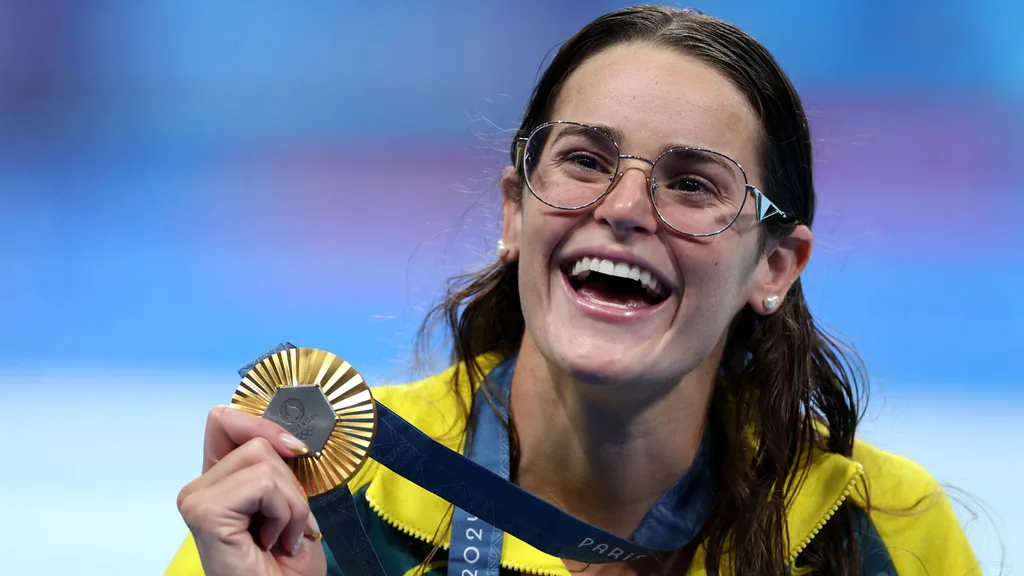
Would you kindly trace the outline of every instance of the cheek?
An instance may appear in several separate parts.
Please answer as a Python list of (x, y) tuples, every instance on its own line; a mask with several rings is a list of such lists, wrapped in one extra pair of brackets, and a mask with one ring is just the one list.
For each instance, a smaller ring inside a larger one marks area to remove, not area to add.
[(518, 261), (520, 270), (519, 279), (520, 291), (525, 295), (530, 295), (523, 299), (525, 304), (536, 298), (536, 294), (545, 289), (549, 276), (548, 272), (552, 253), (563, 235), (549, 216), (532, 211), (526, 211), (523, 215)]
[(538, 202), (527, 199), (523, 209), (520, 245), (520, 265), (533, 273), (548, 269), (552, 255), (569, 234), (573, 227), (579, 223), (580, 218), (571, 218), (565, 213), (550, 213), (552, 209), (541, 206), (537, 206)]
[(547, 261), (551, 251), (549, 246), (550, 242), (548, 235), (543, 227), (537, 225), (538, 215), (524, 215), (519, 257), (520, 267), (535, 273), (538, 266), (542, 266)]
[(749, 274), (744, 273), (748, 267), (744, 266), (739, 257), (739, 250), (737, 246), (724, 243), (714, 243), (705, 245), (691, 244), (676, 252), (685, 284), (684, 299), (685, 308), (697, 309), (701, 315), (713, 315), (717, 312), (733, 314), (742, 306)]

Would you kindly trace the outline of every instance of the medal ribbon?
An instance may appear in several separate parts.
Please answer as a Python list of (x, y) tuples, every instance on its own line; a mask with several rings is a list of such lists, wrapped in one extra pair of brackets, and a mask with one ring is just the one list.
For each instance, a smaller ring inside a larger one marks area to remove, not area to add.
[[(706, 433), (694, 461), (682, 478), (658, 500), (629, 540), (584, 522), (508, 481), (508, 436), (498, 417), (488, 406), (475, 411), (475, 435), (468, 458), (439, 443), (377, 401), (378, 429), (369, 455), (373, 460), (455, 506), (448, 576), (495, 576), (500, 566), (502, 535), (507, 532), (550, 556), (587, 563), (621, 562), (678, 550), (697, 537), (711, 509), (713, 487), (711, 433)], [(342, 486), (309, 500), (326, 544), (346, 576), (382, 576), (386, 574), (367, 537), (348, 486)], [(515, 357), (504, 360), (487, 376), (507, 396)], [(259, 361), (285, 348), (281, 345), (238, 372), (243, 376)], [(478, 389), (476, 400), (485, 404)]]

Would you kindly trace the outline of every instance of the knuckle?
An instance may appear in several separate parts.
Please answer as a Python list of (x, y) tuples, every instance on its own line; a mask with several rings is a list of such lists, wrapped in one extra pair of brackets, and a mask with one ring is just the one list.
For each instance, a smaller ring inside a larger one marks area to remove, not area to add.
[(190, 494), (186, 489), (182, 489), (178, 494), (176, 500), (176, 507), (183, 516), (185, 513), (186, 506), (185, 504), (187, 499)]
[(223, 406), (215, 406), (209, 410), (206, 421), (208, 427), (216, 426), (219, 422), (222, 415), (226, 407)]
[(277, 485), (273, 478), (261, 474), (252, 480), (251, 489), (256, 493), (264, 497), (275, 494), (278, 490)]
[(179, 512), (182, 517), (185, 521), (187, 525), (192, 526), (195, 522), (200, 513), (205, 508), (197, 503), (198, 498), (196, 492), (187, 490), (187, 487), (178, 494), (177, 504)]
[(198, 478), (191, 481), (181, 488), (177, 496), (176, 501), (177, 506), (180, 512), (184, 506), (187, 499), (198, 491), (196, 486)]
[(278, 473), (276, 468), (271, 461), (262, 461), (254, 466), (253, 470), (255, 477), (254, 481), (262, 490), (269, 491), (278, 490)]
[(305, 488), (296, 476), (293, 473), (291, 476), (291, 482), (295, 489), (297, 493), (302, 497), (304, 502), (308, 505), (308, 500), (307, 502), (308, 495)]
[(308, 501), (304, 498), (300, 498), (296, 505), (296, 520), (305, 521), (310, 513), (310, 507)]
[(256, 437), (246, 443), (254, 453), (264, 459), (277, 457), (277, 452), (269, 440), (263, 437)]

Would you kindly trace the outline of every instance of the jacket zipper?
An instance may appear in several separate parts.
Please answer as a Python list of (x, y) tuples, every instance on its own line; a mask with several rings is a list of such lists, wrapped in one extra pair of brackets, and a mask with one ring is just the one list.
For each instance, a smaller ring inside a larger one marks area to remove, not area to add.
[(842, 505), (845, 502), (863, 474), (863, 466), (858, 463), (857, 471), (842, 492), (833, 503), (826, 514), (816, 523), (814, 527), (800, 542), (791, 552), (787, 562), (788, 566), (793, 567), (796, 561), (799, 556), (807, 547), (820, 531), (835, 514)]
[[(830, 507), (826, 514), (817, 522), (813, 528), (790, 553), (787, 563), (791, 567), (795, 564), (796, 560), (847, 499), (861, 477), (863, 473), (863, 467), (858, 464), (858, 469), (856, 473)], [(435, 543), (432, 536), (414, 529), (399, 522), (390, 515), (374, 501), (367, 496), (367, 500), (372, 510), (386, 523), (402, 533), (421, 541), (431, 546), (436, 545), (446, 551), (450, 551), (450, 542)], [(526, 574), (538, 576), (559, 576), (559, 572), (528, 567), (501, 560), (500, 565), (504, 568)]]

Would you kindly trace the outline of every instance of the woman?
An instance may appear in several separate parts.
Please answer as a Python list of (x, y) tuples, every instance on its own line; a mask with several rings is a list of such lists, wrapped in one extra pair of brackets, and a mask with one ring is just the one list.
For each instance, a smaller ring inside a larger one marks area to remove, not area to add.
[[(732, 26), (692, 11), (643, 5), (611, 13), (592, 22), (563, 46), (538, 84), (511, 149), (512, 165), (502, 174), (503, 228), (495, 265), (455, 282), (433, 317), (445, 320), (453, 332), (454, 368), (419, 383), (376, 389), (378, 400), (454, 450), (464, 446), (480, 414), (504, 414), (507, 407), (513, 483), (575, 516), (623, 538), (641, 532), (653, 516), (676, 518), (693, 510), (665, 508), (680, 478), (697, 466), (707, 467), (714, 489), (685, 500), (695, 510), (707, 504), (699, 535), (674, 553), (623, 562), (588, 565), (552, 558), (506, 534), (501, 563), (507, 573), (711, 574), (964, 574), (981, 572), (949, 503), (934, 480), (915, 464), (856, 440), (858, 363), (814, 324), (799, 279), (811, 256), (814, 206), (811, 141), (802, 104), (786, 76), (762, 45)], [(167, 574), (339, 574), (333, 558), (326, 556), (304, 494), (282, 459), (305, 449), (271, 422), (231, 410), (215, 409), (208, 418), (203, 475), (181, 490), (179, 508), (191, 532)], [(452, 510), (445, 502), (371, 461), (349, 485), (388, 574), (445, 573)], [(265, 520), (252, 535), (249, 520), (259, 512)]]

